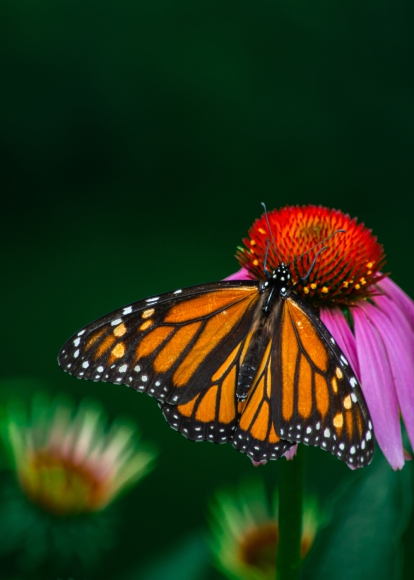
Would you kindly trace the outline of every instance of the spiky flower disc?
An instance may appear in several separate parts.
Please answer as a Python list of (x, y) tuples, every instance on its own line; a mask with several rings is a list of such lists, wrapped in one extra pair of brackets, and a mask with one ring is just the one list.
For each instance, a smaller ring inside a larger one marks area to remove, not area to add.
[[(279, 210), (271, 211), (257, 220), (249, 230), (249, 237), (244, 239), (245, 248), (240, 248), (237, 255), (240, 264), (247, 269), (254, 278), (266, 279), (264, 268), (266, 251), (268, 247), (267, 264), (267, 271), (273, 270), (280, 262), (290, 264), (294, 282), (306, 275), (318, 250), (325, 246), (321, 242), (338, 230), (346, 230), (346, 233), (337, 233), (326, 242), (326, 249), (319, 255), (315, 265), (306, 283), (297, 287), (296, 291), (315, 307), (326, 306), (349, 306), (376, 293), (374, 286), (380, 279), (379, 273), (385, 262), (385, 254), (376, 237), (361, 223), (340, 211), (319, 206), (288, 206)], [(312, 250), (315, 245), (321, 243)]]

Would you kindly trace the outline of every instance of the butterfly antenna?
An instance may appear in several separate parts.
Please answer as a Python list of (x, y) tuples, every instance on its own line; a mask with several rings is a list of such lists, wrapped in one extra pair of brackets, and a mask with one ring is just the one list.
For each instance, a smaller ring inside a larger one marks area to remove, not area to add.
[[(261, 202), (262, 207), (263, 205), (266, 220), (270, 234), (274, 248), (274, 251), (279, 264), (280, 263), (280, 259), (277, 250), (277, 248), (275, 240), (268, 216), (268, 214), (266, 206), (264, 202)], [(268, 249), (268, 244), (266, 250), (266, 256)]]
[[(319, 242), (302, 254), (293, 259), (288, 265), (289, 266), (295, 262), (297, 260), (305, 255), (310, 252), (319, 245), (324, 243), (328, 241), (330, 238), (339, 233), (346, 233), (346, 230), (342, 229), (339, 229), (334, 232), (324, 239)], [(323, 251), (326, 249), (326, 245), (324, 248), (320, 250), (317, 254), (317, 256)]]
[(264, 272), (267, 278), (269, 279), (271, 276), (267, 269), (267, 259), (270, 241), (268, 237), (267, 239), (266, 243), (266, 247), (264, 259)]

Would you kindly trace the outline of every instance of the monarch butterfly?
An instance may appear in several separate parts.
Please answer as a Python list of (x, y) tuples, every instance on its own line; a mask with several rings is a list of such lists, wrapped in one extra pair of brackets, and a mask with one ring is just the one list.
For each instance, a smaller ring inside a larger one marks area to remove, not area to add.
[[(256, 462), (278, 459), (297, 442), (322, 447), (350, 465), (362, 467), (370, 463), (374, 451), (372, 422), (360, 386), (346, 358), (317, 314), (295, 291), (289, 266), (281, 262), (265, 280), (223, 281), (177, 290), (130, 304), (91, 323), (70, 338), (59, 353), (59, 363), (64, 370), (79, 378), (123, 384), (155, 397), (169, 425), (193, 441), (229, 442)], [(318, 252), (306, 277), (314, 266)]]

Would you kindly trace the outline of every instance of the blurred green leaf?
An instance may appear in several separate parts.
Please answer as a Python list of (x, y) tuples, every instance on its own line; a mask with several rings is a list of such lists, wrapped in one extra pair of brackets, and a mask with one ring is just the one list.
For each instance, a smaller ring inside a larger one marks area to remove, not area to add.
[(374, 578), (378, 580), (396, 580), (401, 577), (403, 552), (402, 545), (402, 536), (410, 517), (412, 502), (411, 479), (411, 467), (408, 463), (402, 471), (393, 472), (383, 456), (377, 452), (377, 457), (372, 466), (366, 469), (359, 477), (355, 474), (351, 483), (335, 498), (332, 508), (332, 518), (330, 523), (320, 534), (311, 553), (304, 564), (303, 579), (308, 580), (326, 578), (362, 580)]
[(171, 547), (154, 557), (150, 563), (131, 572), (125, 576), (123, 580), (164, 580), (168, 578), (168, 580), (202, 580), (206, 577), (209, 567), (209, 549), (202, 531), (196, 531), (190, 536), (188, 536), (178, 543), (172, 548)]

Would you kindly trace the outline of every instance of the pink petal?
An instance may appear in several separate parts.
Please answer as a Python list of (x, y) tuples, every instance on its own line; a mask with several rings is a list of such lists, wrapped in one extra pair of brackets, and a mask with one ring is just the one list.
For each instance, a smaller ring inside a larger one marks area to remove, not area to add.
[(412, 299), (394, 282), (390, 278), (386, 277), (380, 281), (377, 285), (399, 308), (404, 314), (404, 315), (408, 320), (412, 328), (414, 329), (414, 303)]
[(379, 296), (374, 299), (379, 308), (374, 309), (376, 321), (375, 325), (383, 338), (387, 351), (394, 378), (399, 405), (404, 421), (412, 447), (414, 448), (414, 390), (413, 386), (414, 372), (414, 333), (404, 314), (395, 303), (386, 296)]
[(286, 459), (287, 460), (292, 460), (296, 454), (297, 452), (297, 450), (298, 444), (296, 444), (290, 448), (285, 452), (284, 456)]
[(254, 467), (257, 467), (261, 465), (265, 465), (267, 462), (267, 460), (256, 461), (251, 458), (250, 459)]
[(401, 469), (404, 464), (404, 460), (398, 406), (398, 401), (383, 336), (377, 328), (376, 308), (370, 304), (366, 303), (353, 308), (356, 342), (358, 358), (360, 366), (361, 384), (366, 401), (373, 421), (376, 440), (393, 469)]
[(227, 281), (236, 280), (250, 280), (254, 279), (252, 275), (250, 273), (246, 268), (241, 268), (240, 270), (233, 274), (223, 279)]
[(345, 318), (340, 308), (321, 308), (320, 315), (321, 319), (336, 341), (346, 357), (358, 379), (360, 378), (359, 366), (356, 348), (355, 338), (347, 323)]

